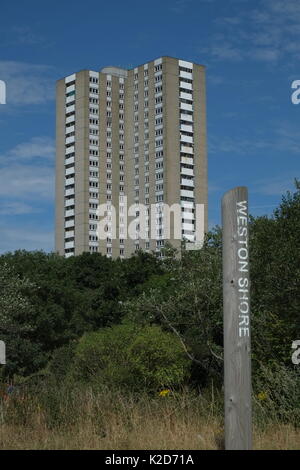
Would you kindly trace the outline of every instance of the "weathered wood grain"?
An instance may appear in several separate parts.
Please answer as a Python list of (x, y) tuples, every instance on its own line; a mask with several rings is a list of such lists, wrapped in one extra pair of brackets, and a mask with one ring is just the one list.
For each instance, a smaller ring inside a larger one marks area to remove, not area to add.
[(224, 326), (224, 376), (225, 398), (225, 448), (229, 450), (250, 450), (252, 446), (252, 417), (251, 394), (251, 354), (250, 347), (251, 343), (250, 332), (250, 292), (248, 230), (248, 192), (246, 187), (236, 187), (225, 194), (222, 200), (223, 252), (223, 304)]

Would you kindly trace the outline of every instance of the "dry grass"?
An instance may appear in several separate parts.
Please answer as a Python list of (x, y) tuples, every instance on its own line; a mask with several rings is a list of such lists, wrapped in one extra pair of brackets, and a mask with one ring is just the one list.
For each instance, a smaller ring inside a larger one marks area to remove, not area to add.
[[(0, 449), (61, 449), (148, 450), (192, 449), (201, 450), (216, 450), (222, 440), (222, 420), (217, 404), (184, 392), (178, 397), (125, 397), (119, 394), (112, 396), (107, 392), (98, 394), (91, 391), (86, 391), (52, 404), (51, 397), (45, 402), (30, 398), (2, 403), (0, 434)], [(300, 430), (296, 431), (292, 426), (278, 424), (255, 430), (254, 445), (255, 449), (300, 449)]]

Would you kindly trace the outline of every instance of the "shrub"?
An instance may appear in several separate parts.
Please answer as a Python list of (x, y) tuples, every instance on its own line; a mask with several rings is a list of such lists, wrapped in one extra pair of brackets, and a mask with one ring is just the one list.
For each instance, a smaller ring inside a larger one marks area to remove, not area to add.
[(300, 423), (300, 372), (296, 367), (293, 369), (280, 364), (275, 363), (267, 366), (261, 365), (260, 370), (255, 373), (254, 380), (254, 409), (258, 422), (266, 423), (271, 421), (276, 422), (290, 423), (297, 427)]
[(180, 342), (173, 334), (165, 332), (158, 326), (149, 326), (141, 327), (131, 324), (123, 324), (103, 329), (97, 332), (88, 333), (83, 336), (77, 345), (72, 373), (75, 378), (82, 381), (106, 384), (119, 388), (126, 387), (138, 391), (145, 389), (149, 391), (157, 390), (161, 387), (175, 387), (183, 383), (188, 375), (190, 364), (182, 349)]

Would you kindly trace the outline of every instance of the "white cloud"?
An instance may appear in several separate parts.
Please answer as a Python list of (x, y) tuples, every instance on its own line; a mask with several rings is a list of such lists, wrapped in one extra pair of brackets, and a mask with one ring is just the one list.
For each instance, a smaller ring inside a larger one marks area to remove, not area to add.
[[(43, 214), (54, 199), (54, 145), (53, 140), (47, 137), (35, 137), (29, 141), (18, 144), (0, 157), (0, 215), (2, 222), (0, 226), (0, 251), (4, 252), (19, 249), (33, 250), (42, 249), (48, 251), (53, 249), (53, 232), (42, 230), (39, 224), (27, 228), (23, 226), (11, 226), (11, 222), (17, 223), (17, 217), (26, 214)], [(9, 225), (4, 225), (3, 221), (8, 221), (7, 216), (14, 216), (10, 221)]]
[(55, 146), (54, 139), (47, 137), (33, 137), (30, 141), (18, 144), (3, 156), (0, 156), (0, 163), (8, 163), (14, 161), (23, 161), (35, 158), (50, 160), (54, 161)]
[(51, 66), (25, 63), (14, 61), (0, 61), (0, 78), (6, 82), (7, 92), (7, 105), (23, 105), (42, 104), (54, 99), (55, 95), (55, 85), (54, 70)]
[(253, 7), (253, 2), (240, 2), (246, 4), (240, 6), (236, 15), (226, 16), (220, 16), (215, 19), (214, 24), (217, 29), (211, 34), (209, 46), (199, 50), (203, 53), (208, 53), (212, 60), (227, 60), (225, 61), (250, 60), (276, 64), (281, 59), (296, 59), (300, 57), (300, 53), (298, 48), (300, 37), (300, 5), (299, 0), (261, 0)]
[(47, 200), (53, 199), (54, 189), (54, 143), (52, 139), (47, 137), (34, 137), (29, 141), (18, 144), (4, 154), (0, 156), (0, 197), (11, 198), (33, 199), (40, 198)]
[(21, 201), (4, 201), (6, 202), (1, 202), (0, 209), (0, 215), (21, 215), (25, 214), (36, 213), (40, 211), (40, 210), (36, 208)]
[(51, 200), (54, 194), (54, 173), (53, 168), (34, 165), (22, 165), (18, 164), (8, 167), (2, 168), (0, 172), (0, 197), (9, 197), (14, 198), (21, 197), (25, 199), (40, 198)]

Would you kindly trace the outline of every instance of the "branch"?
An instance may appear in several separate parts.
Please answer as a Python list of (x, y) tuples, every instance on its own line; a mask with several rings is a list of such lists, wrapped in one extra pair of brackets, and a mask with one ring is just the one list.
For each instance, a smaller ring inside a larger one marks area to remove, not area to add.
[(163, 311), (159, 309), (159, 310), (165, 321), (172, 330), (177, 336), (178, 337), (185, 352), (191, 361), (192, 361), (202, 366), (203, 368), (203, 364), (198, 360), (191, 354), (189, 352), (180, 334), (176, 329), (171, 323), (166, 316)]

